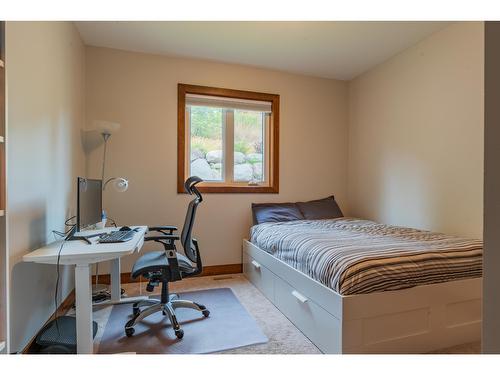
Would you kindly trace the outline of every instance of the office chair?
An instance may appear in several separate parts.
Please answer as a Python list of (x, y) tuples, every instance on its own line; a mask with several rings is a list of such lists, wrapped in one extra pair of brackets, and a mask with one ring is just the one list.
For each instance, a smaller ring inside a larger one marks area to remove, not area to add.
[[(133, 304), (133, 318), (126, 323), (125, 332), (128, 338), (134, 334), (134, 326), (149, 315), (160, 311), (169, 318), (177, 338), (181, 339), (184, 334), (176, 318), (175, 309), (180, 308), (188, 308), (200, 311), (207, 318), (211, 312), (204, 306), (194, 302), (180, 299), (174, 294), (169, 294), (168, 283), (178, 281), (185, 277), (190, 277), (200, 274), (202, 270), (202, 263), (197, 240), (192, 237), (192, 233), (197, 207), (203, 200), (202, 195), (196, 187), (197, 184), (203, 181), (201, 178), (194, 176), (187, 179), (184, 185), (186, 192), (196, 197), (189, 203), (180, 239), (185, 255), (177, 252), (175, 243), (180, 238), (173, 234), (178, 228), (172, 226), (150, 227), (149, 231), (160, 233), (160, 235), (146, 237), (144, 241), (154, 241), (162, 244), (165, 250), (149, 252), (138, 259), (132, 268), (132, 278), (142, 276), (148, 279), (146, 290), (151, 293), (161, 282), (161, 299), (147, 299)], [(140, 307), (146, 307), (143, 311)]]

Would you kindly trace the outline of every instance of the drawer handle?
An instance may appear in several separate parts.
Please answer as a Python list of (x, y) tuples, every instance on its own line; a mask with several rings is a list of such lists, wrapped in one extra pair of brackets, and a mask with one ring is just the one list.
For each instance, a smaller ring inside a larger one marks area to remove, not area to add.
[(252, 260), (251, 264), (252, 262), (252, 265), (256, 268), (254, 269), (260, 270), (261, 266), (259, 263), (254, 260)]
[(298, 300), (302, 303), (306, 303), (308, 300), (309, 299), (297, 291), (295, 290), (293, 290), (291, 294)]

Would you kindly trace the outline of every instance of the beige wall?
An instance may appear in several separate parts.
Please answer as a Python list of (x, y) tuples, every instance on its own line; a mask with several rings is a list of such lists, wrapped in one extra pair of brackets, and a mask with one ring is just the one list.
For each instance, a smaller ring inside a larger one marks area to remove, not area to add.
[(482, 238), (483, 192), (483, 55), (483, 22), (462, 22), (453, 24), (354, 80), (349, 84), (349, 117), (348, 196), (351, 214), (387, 223), (433, 230)]
[[(104, 206), (119, 224), (146, 224), (150, 225), (169, 224), (182, 225), (188, 197), (176, 193), (177, 133), (177, 83), (186, 83), (274, 93), (281, 95), (280, 156), (280, 195), (208, 194), (199, 211), (195, 231), (200, 243), (205, 265), (213, 265), (241, 263), (241, 240), (247, 235), (251, 222), (251, 202), (282, 201), (320, 198), (334, 193), (342, 207), (346, 204), (347, 108), (347, 85), (343, 82), (289, 74), (234, 65), (127, 52), (103, 48), (88, 47), (86, 51), (87, 83), (87, 123), (100, 119), (119, 122), (123, 126), (110, 140), (107, 160), (108, 176), (124, 176), (130, 179), (130, 190), (121, 194), (105, 191)], [(88, 165), (89, 176), (99, 176), (102, 151), (101, 146), (89, 152)], [(124, 271), (129, 270), (135, 257), (127, 257), (124, 261)]]
[[(21, 258), (27, 252), (53, 240), (52, 229), (63, 230), (65, 218), (75, 213), (75, 199), (76, 175), (84, 173), (84, 156), (80, 135), (84, 120), (84, 47), (73, 24), (66, 22), (8, 22), (6, 29), (7, 94), (8, 190), (7, 208), (9, 232), (10, 294), (10, 312), (11, 352), (21, 350), (45, 322), (54, 311), (55, 266), (22, 263)], [(61, 279), (62, 299), (74, 288), (73, 275), (70, 269), (61, 267)]]

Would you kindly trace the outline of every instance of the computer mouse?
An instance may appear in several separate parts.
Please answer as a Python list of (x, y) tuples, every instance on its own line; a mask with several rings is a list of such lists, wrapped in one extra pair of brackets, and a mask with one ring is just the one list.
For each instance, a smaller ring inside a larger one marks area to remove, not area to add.
[(133, 229), (127, 226), (123, 226), (118, 230), (121, 231), (130, 231)]

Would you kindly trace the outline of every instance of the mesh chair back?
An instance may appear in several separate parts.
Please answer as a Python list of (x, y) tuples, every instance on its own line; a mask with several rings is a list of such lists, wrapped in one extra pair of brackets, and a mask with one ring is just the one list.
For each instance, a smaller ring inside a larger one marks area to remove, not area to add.
[(181, 234), (181, 243), (183, 247), (185, 255), (193, 262), (195, 263), (198, 261), (197, 256), (197, 251), (193, 243), (192, 238), (192, 230), (194, 226), (195, 217), (198, 204), (202, 202), (203, 198), (201, 194), (195, 185), (203, 181), (202, 179), (196, 176), (192, 176), (186, 180), (184, 185), (185, 191), (191, 195), (195, 195), (195, 198), (189, 203), (183, 227)]

